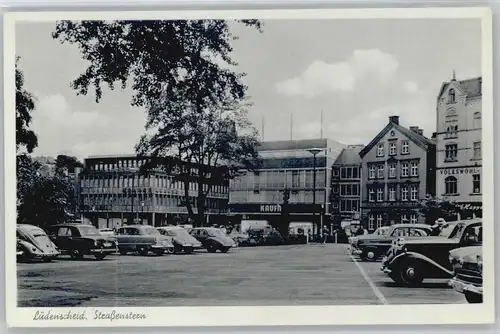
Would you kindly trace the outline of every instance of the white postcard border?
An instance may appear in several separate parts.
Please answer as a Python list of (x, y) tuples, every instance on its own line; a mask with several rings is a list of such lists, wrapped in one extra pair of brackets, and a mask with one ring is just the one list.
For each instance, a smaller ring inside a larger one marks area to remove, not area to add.
[[(483, 182), (483, 219), (488, 223), (484, 225), (484, 300), (482, 304), (381, 305), (331, 306), (185, 307), (82, 308), (50, 308), (52, 313), (71, 312), (85, 312), (86, 320), (33, 320), (37, 311), (46, 311), (50, 309), (17, 307), (17, 283), (15, 249), (15, 238), (6, 236), (15, 236), (16, 209), (15, 138), (15, 21), (51, 21), (65, 19), (75, 20), (90, 19), (179, 19), (210, 18), (227, 19), (231, 18), (286, 19), (363, 19), (474, 18), (480, 19), (482, 23), (483, 129), (483, 180), (494, 180), (493, 117), (492, 15), (489, 8), (468, 8), (356, 9), (284, 10), (189, 11), (151, 12), (55, 12), (7, 13), (4, 17), (4, 119), (5, 216), (6, 319), (9, 327), (136, 327), (253, 326), (334, 325), (397, 324), (474, 324), (493, 323), (495, 317), (494, 298), (494, 182)], [(145, 319), (125, 320), (94, 320), (95, 310), (105, 312), (145, 314)]]

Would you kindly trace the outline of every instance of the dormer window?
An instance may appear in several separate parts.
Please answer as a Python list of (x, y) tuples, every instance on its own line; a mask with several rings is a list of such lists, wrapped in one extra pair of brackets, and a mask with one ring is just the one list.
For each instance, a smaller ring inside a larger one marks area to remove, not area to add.
[(450, 89), (448, 93), (448, 103), (455, 103), (455, 91), (454, 89)]

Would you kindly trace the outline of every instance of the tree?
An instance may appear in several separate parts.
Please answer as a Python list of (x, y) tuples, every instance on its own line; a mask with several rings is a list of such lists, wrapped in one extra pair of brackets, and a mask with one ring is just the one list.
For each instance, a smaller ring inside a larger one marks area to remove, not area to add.
[[(244, 74), (236, 72), (230, 68), (237, 64), (231, 57), (232, 48), (231, 42), (238, 38), (231, 33), (227, 20), (150, 20), (142, 21), (59, 21), (52, 37), (63, 43), (75, 44), (81, 52), (81, 56), (90, 63), (86, 71), (72, 82), (72, 87), (80, 94), (86, 95), (91, 87), (94, 91), (97, 103), (102, 98), (102, 85), (107, 84), (110, 89), (114, 89), (116, 83), (120, 83), (122, 88), (126, 88), (128, 82), (132, 81), (133, 96), (132, 106), (146, 106), (166, 94), (165, 104), (168, 110), (186, 98), (185, 94), (197, 93), (202, 87), (205, 93), (198, 101), (200, 111), (210, 104), (212, 98), (217, 96), (221, 89), (227, 90), (235, 99), (244, 98), (246, 87), (241, 80)], [(243, 24), (261, 30), (261, 23), (256, 20), (240, 20)]]
[(447, 221), (451, 221), (455, 220), (459, 211), (456, 205), (450, 201), (431, 196), (427, 196), (427, 197), (419, 202), (421, 207), (420, 214), (425, 217), (428, 224), (433, 224), (437, 219), (442, 218)]
[[(184, 183), (185, 205), (191, 218), (199, 225), (203, 220), (207, 195), (214, 185), (236, 175), (241, 168), (255, 168), (258, 164), (257, 148), (258, 144), (257, 131), (248, 123), (245, 97), (247, 88), (242, 81), (244, 74), (234, 70), (236, 63), (231, 56), (232, 50), (231, 42), (237, 38), (231, 32), (228, 22), (223, 20), (182, 20), (176, 21), (65, 21), (59, 22), (52, 36), (62, 42), (77, 45), (83, 58), (90, 62), (88, 69), (72, 82), (72, 87), (80, 94), (86, 95), (90, 87), (94, 89), (97, 103), (101, 98), (103, 83), (112, 89), (118, 81), (124, 89), (131, 80), (134, 95), (130, 104), (146, 108), (147, 113), (146, 134), (141, 139), (136, 148), (139, 155), (149, 155), (155, 158), (174, 156), (188, 164), (175, 171), (177, 179)], [(189, 199), (189, 183), (195, 181), (198, 185), (196, 215)], [(256, 20), (237, 21), (261, 31), (261, 23)], [(191, 169), (191, 165), (197, 165), (196, 172)]]
[(84, 168), (83, 167), (83, 165), (76, 157), (64, 155), (58, 155), (56, 159), (55, 165), (56, 173), (63, 175), (67, 172), (70, 173), (74, 173), (76, 167)]
[[(213, 187), (240, 174), (242, 170), (252, 170), (260, 166), (260, 161), (257, 150), (259, 143), (256, 130), (249, 123), (246, 116), (246, 110), (236, 103), (225, 107), (215, 108), (204, 113), (198, 113), (195, 108), (179, 108), (168, 112), (158, 113), (158, 117), (162, 118), (161, 125), (152, 135), (144, 135), (136, 148), (139, 154), (153, 157), (152, 163), (144, 165), (142, 172), (146, 173), (152, 169), (160, 167), (175, 175), (176, 179), (184, 184), (184, 202), (190, 218), (199, 226), (204, 220), (207, 196), (212, 191)], [(196, 203), (190, 203), (189, 184), (193, 182), (197, 183), (197, 192)], [(175, 164), (163, 163), (161, 159), (153, 159), (172, 156), (185, 163), (180, 167)]]
[(24, 75), (21, 69), (18, 68), (18, 64), (19, 58), (17, 58), (15, 68), (16, 90), (16, 149), (19, 153), (21, 149), (25, 148), (28, 153), (32, 153), (34, 149), (38, 144), (37, 135), (29, 128), (32, 118), (31, 114), (35, 108), (35, 98), (31, 93), (24, 89)]

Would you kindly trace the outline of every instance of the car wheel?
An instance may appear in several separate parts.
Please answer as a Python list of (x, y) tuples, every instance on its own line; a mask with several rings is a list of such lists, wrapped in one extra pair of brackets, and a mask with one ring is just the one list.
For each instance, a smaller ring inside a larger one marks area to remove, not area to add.
[(138, 247), (137, 250), (138, 254), (142, 256), (147, 256), (149, 252), (149, 249), (145, 246), (140, 246), (142, 247)]
[(193, 248), (191, 247), (186, 247), (185, 249), (184, 247), (184, 252), (185, 254), (189, 254), (193, 253)]
[(174, 254), (175, 253), (175, 249), (173, 248), (169, 248), (165, 251), (169, 254)]
[(163, 255), (165, 251), (162, 249), (160, 250), (155, 250), (154, 253), (155, 255), (159, 256)]
[(378, 257), (378, 252), (376, 249), (370, 248), (369, 249), (365, 249), (361, 255), (361, 259), (364, 261), (371, 262), (373, 262), (377, 260), (379, 256)]
[(465, 293), (465, 299), (466, 299), (468, 303), (481, 303), (483, 302), (483, 298), (482, 295), (473, 294), (469, 293)]
[(72, 251), (70, 255), (72, 259), (79, 260), (83, 259), (84, 256), (79, 250), (76, 249), (72, 250)]
[(420, 273), (420, 271), (417, 265), (416, 266), (414, 262), (406, 262), (408, 263), (402, 265), (401, 267), (400, 276), (402, 282), (409, 286), (417, 286), (421, 284), (424, 278)]
[(103, 260), (106, 256), (105, 254), (95, 254), (95, 256), (96, 260), (100, 260), (99, 261)]
[(207, 251), (210, 253), (215, 253), (217, 250), (218, 249), (214, 246), (211, 245), (207, 247)]
[(222, 248), (221, 249), (222, 254), (223, 253), (227, 253), (230, 249), (230, 247), (224, 247)]

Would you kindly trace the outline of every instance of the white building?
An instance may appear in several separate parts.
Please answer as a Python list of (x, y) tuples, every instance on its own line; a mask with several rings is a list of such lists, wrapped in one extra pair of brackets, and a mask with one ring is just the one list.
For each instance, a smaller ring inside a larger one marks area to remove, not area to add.
[(482, 131), (481, 118), (482, 106), (481, 77), (458, 81), (453, 73), (452, 80), (442, 84), (437, 100), (437, 129), (436, 138), (437, 142), (436, 165), (436, 196), (456, 203), (462, 211), (461, 218), (473, 217), (482, 215), (482, 155), (481, 151), (482, 143)]

